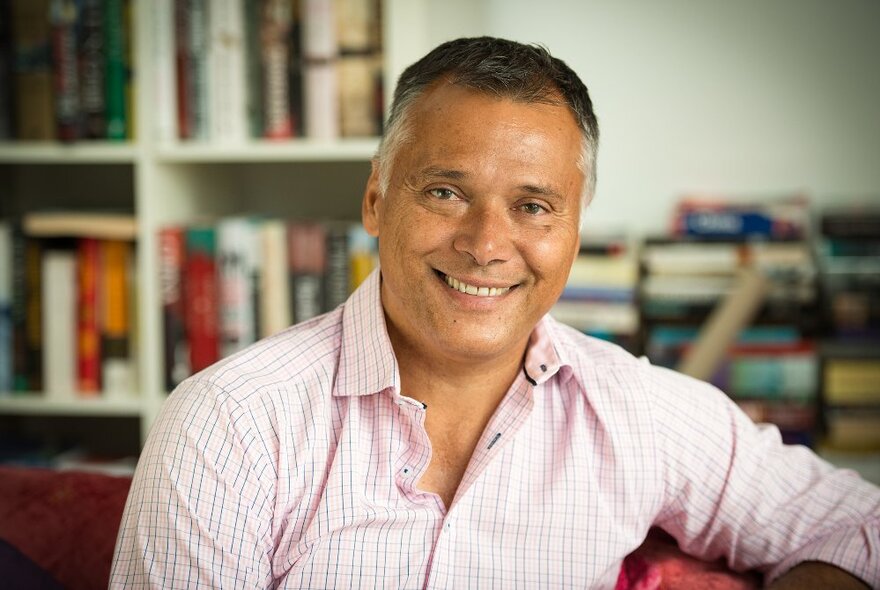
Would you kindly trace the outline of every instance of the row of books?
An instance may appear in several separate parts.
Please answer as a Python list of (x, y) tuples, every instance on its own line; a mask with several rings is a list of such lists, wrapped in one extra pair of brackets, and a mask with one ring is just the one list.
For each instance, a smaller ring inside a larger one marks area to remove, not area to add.
[(51, 237), (26, 234), (21, 226), (0, 221), (0, 396), (40, 391), (53, 398), (93, 397), (100, 395), (127, 395), (135, 391), (134, 333), (135, 317), (135, 250), (131, 239), (103, 239), (55, 234)]
[(73, 141), (83, 139), (127, 140), (133, 137), (133, 66), (131, 56), (131, 20), (132, 0), (0, 0), (0, 140), (48, 140)]
[(208, 140), (214, 142), (239, 142), (248, 138), (285, 139), (301, 136), (324, 139), (343, 137), (371, 137), (380, 135), (383, 113), (380, 2), (376, 0), (164, 0), (156, 2), (157, 20), (154, 37), (160, 139)]
[(636, 337), (639, 329), (639, 313), (636, 301), (639, 281), (637, 246), (623, 235), (596, 236), (583, 237), (580, 251), (572, 266), (566, 285), (560, 298), (550, 312), (553, 317), (587, 334), (615, 342), (632, 351), (637, 349)]
[(296, 221), (232, 217), (209, 223), (165, 227), (160, 232), (160, 284), (163, 313), (165, 348), (165, 385), (169, 390), (188, 376), (264, 337), (274, 334), (294, 323), (310, 319), (341, 304), (376, 266), (375, 242), (359, 224)]

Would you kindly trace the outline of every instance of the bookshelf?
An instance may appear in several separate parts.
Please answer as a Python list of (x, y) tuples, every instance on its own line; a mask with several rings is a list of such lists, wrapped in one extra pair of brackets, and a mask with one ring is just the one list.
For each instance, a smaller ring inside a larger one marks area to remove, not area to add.
[[(133, 213), (137, 219), (136, 251), (137, 292), (135, 360), (137, 377), (134, 391), (88, 399), (61, 392), (33, 392), (23, 395), (0, 395), (0, 431), (29, 433), (43, 429), (49, 439), (55, 431), (68, 431), (88, 442), (98, 430), (107, 432), (105, 447), (124, 452), (137, 452), (167, 395), (163, 384), (161, 303), (158, 285), (158, 230), (165, 225), (243, 213), (305, 218), (358, 220), (360, 213), (360, 199), (370, 167), (369, 161), (378, 144), (378, 138), (328, 140), (298, 139), (284, 141), (250, 140), (235, 143), (181, 142), (161, 139), (158, 130), (163, 118), (156, 106), (157, 86), (155, 37), (159, 28), (152, 0), (132, 0), (132, 60), (136, 74), (135, 95), (135, 139), (129, 142), (85, 141), (68, 144), (41, 142), (0, 142), (0, 220), (41, 209), (105, 209)], [(382, 0), (383, 75), (386, 101), (401, 70), (427, 50), (428, 0)]]

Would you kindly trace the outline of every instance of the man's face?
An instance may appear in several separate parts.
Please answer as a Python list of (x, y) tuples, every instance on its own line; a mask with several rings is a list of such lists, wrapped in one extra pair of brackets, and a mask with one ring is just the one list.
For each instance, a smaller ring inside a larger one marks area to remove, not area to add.
[(430, 90), (412, 107), (411, 139), (400, 148), (389, 168), (389, 189), (384, 197), (380, 196), (375, 168), (366, 190), (363, 207), (363, 224), (372, 235), (378, 236), (382, 281), (381, 294), (392, 342), (399, 355), (402, 349), (434, 359), (467, 362), (521, 358), (534, 325), (558, 299), (578, 250), (580, 203), (584, 177), (577, 165), (582, 139), (573, 115), (560, 101), (559, 105), (517, 103), (444, 83)]

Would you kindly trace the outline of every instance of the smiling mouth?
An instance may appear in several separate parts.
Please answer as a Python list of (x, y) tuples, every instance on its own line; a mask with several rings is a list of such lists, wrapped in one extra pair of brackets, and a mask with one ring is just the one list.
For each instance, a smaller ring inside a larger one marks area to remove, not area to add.
[(436, 271), (441, 279), (451, 288), (463, 293), (479, 297), (490, 297), (502, 295), (510, 291), (514, 287), (480, 287), (466, 283), (446, 274)]

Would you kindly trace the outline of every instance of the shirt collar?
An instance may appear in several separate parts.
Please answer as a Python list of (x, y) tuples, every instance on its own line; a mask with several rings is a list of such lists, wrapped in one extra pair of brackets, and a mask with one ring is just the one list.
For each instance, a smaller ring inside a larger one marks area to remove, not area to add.
[(398, 366), (387, 331), (380, 295), (380, 273), (377, 267), (350, 297), (343, 308), (340, 362), (333, 394), (337, 396), (355, 396), (372, 394), (389, 389), (399, 395), (400, 376)]
[[(400, 381), (398, 364), (388, 335), (380, 293), (380, 272), (377, 267), (351, 296), (344, 306), (342, 322), (342, 341), (339, 367), (333, 394), (337, 396), (355, 396), (372, 394), (389, 389), (400, 396)], [(566, 355), (564, 346), (559, 346), (558, 326), (549, 315), (545, 315), (537, 324), (530, 337), (523, 368), (526, 378), (534, 385), (543, 384), (563, 368), (572, 366)]]

